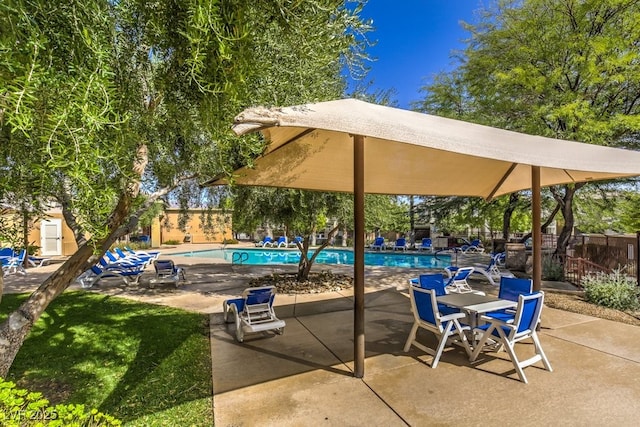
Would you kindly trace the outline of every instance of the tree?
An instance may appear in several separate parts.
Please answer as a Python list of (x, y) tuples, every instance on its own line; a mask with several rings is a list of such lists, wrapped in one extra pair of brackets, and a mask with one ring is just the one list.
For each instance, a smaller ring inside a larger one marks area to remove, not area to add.
[[(362, 55), (359, 34), (369, 27), (358, 18), (359, 8), (348, 9), (338, 0), (291, 2), (286, 0), (222, 1), (69, 0), (65, 2), (9, 0), (0, 3), (0, 167), (4, 175), (0, 187), (0, 200), (6, 200), (9, 194), (21, 194), (21, 202), (55, 201), (62, 209), (65, 220), (74, 233), (79, 249), (0, 326), (0, 376), (5, 376), (24, 338), (45, 309), (80, 273), (90, 267), (119, 237), (135, 229), (141, 215), (158, 200), (171, 194), (184, 206), (199, 198), (197, 182), (250, 161), (263, 148), (257, 138), (236, 139), (228, 129), (234, 115), (244, 106), (267, 99), (274, 102), (293, 94), (313, 100), (327, 88), (343, 87), (335, 76), (345, 62), (357, 67)], [(207, 190), (207, 195), (216, 196), (215, 191)]]
[[(492, 10), (484, 10), (478, 25), (465, 25), (472, 35), (467, 47), (460, 55), (461, 66), (448, 76), (444, 74), (425, 87), (426, 96), (418, 108), (497, 127), (556, 138), (577, 140), (595, 144), (635, 147), (640, 123), (640, 52), (637, 48), (640, 37), (640, 3), (635, 0), (498, 0)], [(558, 187), (553, 193), (564, 218), (564, 224), (558, 238), (558, 253), (564, 253), (574, 224), (573, 203), (575, 193), (583, 184)]]

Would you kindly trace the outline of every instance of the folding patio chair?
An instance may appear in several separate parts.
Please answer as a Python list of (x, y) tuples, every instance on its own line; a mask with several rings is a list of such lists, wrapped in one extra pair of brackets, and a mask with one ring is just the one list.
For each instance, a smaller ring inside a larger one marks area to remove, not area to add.
[(154, 285), (156, 283), (165, 283), (163, 282), (173, 283), (177, 288), (179, 281), (186, 281), (185, 273), (185, 269), (182, 267), (177, 267), (172, 260), (154, 260), (154, 266), (156, 277), (150, 280), (150, 285)]
[(223, 302), (223, 311), (224, 321), (228, 322), (230, 314), (233, 314), (236, 327), (236, 338), (238, 342), (243, 342), (245, 333), (255, 333), (273, 330), (278, 334), (282, 334), (286, 325), (284, 321), (277, 318), (273, 308), (273, 304), (275, 296), (275, 286), (266, 286), (262, 287), (248, 288), (244, 290), (241, 298), (230, 299)]
[[(529, 294), (519, 294), (517, 310), (513, 321), (506, 322), (495, 318), (482, 316), (482, 320), (489, 322), (474, 329), (474, 334), (483, 334), (469, 359), (474, 363), (481, 351), (496, 351), (494, 346), (484, 347), (491, 340), (496, 341), (505, 348), (521, 381), (528, 382), (523, 370), (526, 367), (542, 361), (545, 369), (552, 372), (552, 368), (543, 350), (536, 331), (543, 305), (544, 293), (541, 291)], [(523, 361), (518, 360), (515, 350), (515, 344), (530, 337), (534, 345), (535, 355)]]
[[(471, 354), (471, 349), (464, 331), (470, 330), (469, 326), (461, 324), (459, 320), (466, 316), (462, 313), (455, 313), (444, 315), (440, 312), (436, 299), (436, 291), (431, 289), (425, 289), (414, 286), (410, 286), (409, 291), (411, 303), (411, 309), (414, 316), (414, 322), (404, 347), (404, 351), (407, 353), (412, 345), (433, 356), (431, 367), (436, 368), (445, 347), (449, 344), (456, 342), (461, 344), (469, 357)], [(416, 341), (417, 332), (420, 327), (435, 334), (439, 341), (436, 349), (430, 348)]]

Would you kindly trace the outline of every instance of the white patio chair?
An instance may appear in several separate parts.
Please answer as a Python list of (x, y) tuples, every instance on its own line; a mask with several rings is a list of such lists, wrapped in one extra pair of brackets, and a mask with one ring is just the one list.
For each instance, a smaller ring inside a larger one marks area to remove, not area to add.
[[(536, 331), (543, 305), (544, 293), (540, 292), (519, 295), (517, 309), (514, 319), (505, 321), (497, 318), (482, 316), (483, 320), (490, 322), (474, 329), (474, 333), (482, 335), (471, 356), (471, 361), (474, 362), (483, 350), (495, 351), (495, 346), (484, 346), (491, 340), (497, 342), (499, 348), (501, 344), (506, 350), (521, 381), (528, 382), (523, 370), (526, 367), (542, 361), (545, 369), (552, 372), (552, 368), (543, 350)], [(528, 338), (532, 339), (535, 351), (534, 356), (522, 361), (518, 359), (515, 350), (515, 344)]]
[[(433, 356), (434, 356), (431, 367), (436, 368), (445, 347), (449, 344), (456, 342), (461, 344), (469, 357), (471, 354), (471, 349), (464, 331), (470, 330), (469, 326), (463, 325), (458, 321), (466, 316), (462, 313), (454, 313), (443, 315), (440, 313), (436, 299), (436, 290), (420, 288), (415, 286), (410, 286), (409, 291), (411, 303), (411, 307), (414, 317), (414, 322), (404, 347), (404, 351), (407, 353), (412, 345)], [(436, 349), (430, 348), (416, 341), (417, 332), (420, 327), (435, 334), (439, 340)]]
[(236, 326), (236, 340), (243, 343), (245, 333), (255, 333), (273, 330), (278, 334), (282, 334), (286, 324), (284, 321), (277, 318), (273, 309), (273, 304), (275, 296), (275, 286), (265, 286), (245, 289), (241, 298), (230, 299), (223, 302), (223, 308), (224, 322), (230, 320), (229, 314), (233, 314), (233, 318)]

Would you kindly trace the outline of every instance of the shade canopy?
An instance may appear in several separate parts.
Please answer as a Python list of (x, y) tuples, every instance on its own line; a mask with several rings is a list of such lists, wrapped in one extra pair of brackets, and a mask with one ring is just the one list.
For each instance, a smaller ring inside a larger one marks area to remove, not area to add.
[[(264, 155), (256, 161), (254, 169), (244, 168), (235, 172), (233, 180), (238, 184), (296, 188), (325, 191), (354, 192), (353, 174), (354, 164), (352, 134), (365, 136), (365, 162), (364, 193), (411, 195), (441, 195), (478, 196), (486, 199), (520, 190), (531, 188), (531, 166), (539, 166), (541, 186), (633, 176), (640, 174), (640, 152), (619, 149), (530, 135), (394, 108), (377, 105), (354, 99), (342, 99), (333, 101), (282, 108), (249, 108), (237, 116), (233, 129), (239, 135), (259, 130), (269, 142)], [(209, 184), (219, 184), (227, 181), (217, 180)]]
[[(539, 289), (541, 281), (540, 186), (635, 176), (640, 175), (640, 152), (631, 151), (528, 135), (349, 99), (281, 108), (249, 108), (236, 117), (234, 131), (240, 135), (260, 130), (269, 143), (262, 156), (255, 161), (254, 168), (242, 168), (234, 172), (232, 180), (235, 184), (294, 188), (323, 191), (354, 192), (354, 376), (364, 377), (364, 193), (407, 195), (443, 195), (478, 196), (487, 199), (525, 189), (532, 189), (533, 248), (533, 273), (534, 289)], [(229, 184), (228, 178), (210, 180), (206, 185)]]

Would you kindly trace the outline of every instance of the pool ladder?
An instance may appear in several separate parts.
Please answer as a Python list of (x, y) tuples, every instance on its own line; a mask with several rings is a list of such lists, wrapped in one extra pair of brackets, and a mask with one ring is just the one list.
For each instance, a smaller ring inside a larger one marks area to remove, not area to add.
[(249, 254), (246, 252), (240, 252), (234, 251), (232, 254), (232, 265), (243, 265), (243, 263), (249, 259)]

